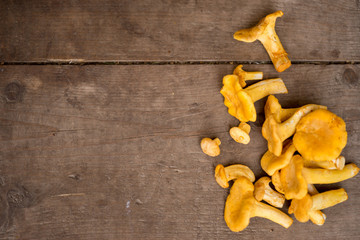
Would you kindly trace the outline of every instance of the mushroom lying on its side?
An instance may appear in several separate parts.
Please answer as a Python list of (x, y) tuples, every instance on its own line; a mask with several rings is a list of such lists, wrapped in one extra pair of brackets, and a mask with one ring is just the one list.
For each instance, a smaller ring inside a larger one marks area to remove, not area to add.
[(266, 204), (260, 202), (255, 199), (253, 194), (254, 190), (254, 186), (247, 178), (243, 177), (239, 177), (234, 183), (227, 198), (225, 206), (224, 214), (224, 218), (228, 226), (232, 231), (237, 232), (244, 230), (248, 225), (251, 217), (261, 217), (266, 218), (279, 224), (286, 228), (290, 227), (293, 222), (292, 218), (278, 209)]
[(221, 164), (218, 164), (215, 169), (215, 178), (217, 182), (220, 186), (224, 188), (228, 188), (229, 186), (229, 181), (234, 180), (240, 177), (245, 177), (251, 181), (252, 182), (256, 181), (255, 180), (255, 176), (251, 169), (248, 167), (244, 165), (240, 164), (236, 164), (225, 167)]
[(283, 82), (280, 78), (265, 80), (261, 81), (250, 86), (244, 89), (241, 86), (239, 82), (239, 77), (236, 75), (226, 75), (223, 79), (223, 86), (220, 92), (224, 97), (224, 103), (228, 108), (229, 114), (237, 118), (241, 122), (256, 121), (256, 117), (257, 117), (255, 108), (254, 103), (260, 99), (265, 97), (271, 94), (275, 94), (286, 93), (288, 92)]
[(275, 31), (275, 26), (276, 18), (280, 17), (284, 14), (281, 10), (268, 15), (259, 21), (257, 25), (251, 28), (247, 29), (243, 29), (238, 31), (234, 34), (234, 39), (245, 42), (253, 42), (258, 40), (262, 43), (269, 55), (272, 61), (275, 68), (278, 72), (282, 72), (291, 66), (291, 62), (288, 57), (286, 52), (283, 47), (278, 36)]

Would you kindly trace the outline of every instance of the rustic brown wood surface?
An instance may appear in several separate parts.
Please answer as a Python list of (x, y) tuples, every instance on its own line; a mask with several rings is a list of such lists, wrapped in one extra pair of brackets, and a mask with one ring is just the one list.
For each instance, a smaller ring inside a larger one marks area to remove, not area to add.
[[(227, 227), (223, 219), (223, 209), (228, 190), (219, 187), (213, 178), (214, 167), (219, 163), (225, 164), (242, 163), (253, 169), (257, 178), (265, 175), (259, 164), (260, 157), (266, 150), (266, 143), (261, 134), (264, 100), (257, 102), (258, 120), (252, 124), (251, 143), (246, 146), (233, 142), (228, 133), (229, 128), (239, 123), (229, 115), (220, 94), (222, 76), (230, 73), (235, 65), (97, 66), (31, 66), (0, 66), (0, 198), (0, 220), (1, 228), (0, 239), (343, 239), (357, 239), (360, 235), (360, 203), (359, 176), (338, 184), (319, 186), (320, 191), (342, 187), (346, 189), (349, 195), (348, 201), (324, 211), (328, 217), (323, 227), (296, 222), (287, 230), (265, 219), (253, 218), (248, 228), (241, 233), (233, 233)], [(347, 122), (348, 142), (343, 154), (348, 161), (360, 165), (360, 108), (360, 65), (328, 65), (296, 64), (282, 74), (276, 73), (272, 65), (249, 65), (244, 69), (264, 71), (265, 78), (281, 76), (285, 82), (290, 94), (277, 96), (284, 107), (295, 107), (310, 103), (324, 104)], [(214, 158), (202, 154), (199, 144), (202, 137), (219, 137), (222, 141), (220, 157)]]
[(358, 0), (333, 0), (329, 1), (297, 0), (292, 1), (276, 0), (265, 1), (261, 0), (232, 1), (212, 0), (205, 1), (187, 0), (175, 0), (171, 1), (153, 0), (142, 1), (88, 0), (83, 1), (33, 0), (20, 1), (2, 0), (0, 6), (0, 62), (51, 61), (55, 62), (112, 61), (270, 61), (261, 43), (244, 43), (234, 40), (232, 36), (235, 31), (253, 26), (262, 17), (277, 10), (283, 10), (284, 16), (276, 21), (276, 30), (291, 59), (295, 61), (360, 61), (360, 4)]

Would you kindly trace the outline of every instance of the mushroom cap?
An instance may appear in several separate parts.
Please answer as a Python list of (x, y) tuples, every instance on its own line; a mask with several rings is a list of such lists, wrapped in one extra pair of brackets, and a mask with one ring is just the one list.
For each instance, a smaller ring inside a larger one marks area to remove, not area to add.
[(272, 183), (277, 191), (280, 193), (284, 194), (284, 189), (281, 183), (280, 174), (280, 170), (277, 170), (272, 176)]
[(306, 159), (317, 161), (329, 161), (338, 157), (345, 146), (347, 142), (347, 138), (346, 125), (342, 118), (327, 110), (319, 109), (308, 114), (301, 119), (296, 127), (296, 131), (293, 140), (297, 151)]
[(229, 132), (231, 136), (236, 142), (244, 144), (248, 144), (250, 142), (250, 138), (249, 134), (245, 131), (238, 127), (232, 127)]
[(226, 174), (224, 166), (222, 164), (218, 164), (215, 169), (215, 178), (217, 182), (220, 186), (224, 188), (228, 188), (229, 186), (228, 180)]
[(255, 121), (256, 119), (256, 112), (254, 104), (252, 99), (242, 88), (239, 82), (239, 77), (235, 75), (226, 75), (223, 79), (223, 86), (220, 92), (224, 97), (224, 103), (228, 108), (229, 114), (235, 117), (242, 122)]
[(279, 123), (276, 119), (275, 115), (273, 114), (266, 118), (262, 127), (262, 134), (264, 138), (268, 141), (268, 148), (270, 152), (277, 156), (281, 156), (282, 148), (283, 144), (280, 136), (278, 131)]
[(289, 200), (290, 199), (302, 199), (307, 193), (307, 183), (305, 179), (302, 175), (303, 164), (303, 160), (301, 156), (299, 155), (294, 155), (291, 159), (288, 165), (282, 169), (281, 168), (280, 176), (280, 180), (285, 194), (285, 198)]
[(311, 210), (313, 202), (311, 196), (308, 194), (306, 194), (304, 198), (300, 199), (293, 199), (291, 202), (291, 204), (288, 210), (289, 215), (290, 214), (294, 213), (296, 219), (300, 222), (306, 222), (310, 219), (309, 212)]
[(224, 216), (225, 221), (230, 229), (235, 232), (241, 231), (247, 227), (254, 212), (255, 208), (255, 199), (253, 195), (254, 187), (252, 183), (248, 179), (244, 177), (239, 177), (234, 183), (227, 198), (225, 205)]
[(234, 69), (233, 74), (238, 76), (239, 78), (239, 82), (241, 86), (241, 87), (245, 87), (246, 86), (245, 77), (244, 78), (245, 71), (242, 69), (243, 65), (239, 65)]
[(282, 150), (282, 154), (280, 156), (276, 156), (268, 150), (262, 157), (261, 160), (261, 166), (264, 171), (270, 176), (272, 176), (276, 171), (281, 169), (285, 167), (289, 162), (291, 158), (296, 150), (291, 140), (286, 140), (285, 142), (284, 140), (284, 145)]
[(221, 144), (220, 140), (217, 138), (213, 140), (209, 138), (203, 138), (201, 141), (201, 148), (204, 153), (210, 156), (214, 157), (219, 155), (220, 153), (220, 149), (219, 145)]
[(269, 187), (269, 182), (270, 184), (271, 180), (269, 177), (262, 177), (255, 182), (254, 187), (254, 196), (257, 201), (262, 201), (264, 197), (266, 188)]
[[(269, 95), (264, 108), (265, 116), (265, 118), (267, 118), (272, 114), (274, 114), (280, 112), (282, 108), (277, 98), (273, 95)], [(279, 123), (280, 121), (280, 119), (276, 119), (278, 120)]]

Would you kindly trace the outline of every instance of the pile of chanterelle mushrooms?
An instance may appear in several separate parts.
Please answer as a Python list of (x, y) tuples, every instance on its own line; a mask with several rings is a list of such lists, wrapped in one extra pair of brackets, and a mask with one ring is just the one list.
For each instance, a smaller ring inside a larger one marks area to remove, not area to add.
[[(260, 80), (263, 76), (262, 72), (245, 72), (240, 64), (234, 71), (232, 75), (226, 75), (223, 79), (223, 86), (220, 92), (224, 97), (224, 103), (228, 108), (228, 112), (239, 120), (241, 124), (230, 129), (229, 134), (237, 142), (247, 145), (250, 141), (250, 126), (246, 122), (250, 121), (255, 122), (257, 117), (254, 104), (257, 100), (268, 96), (265, 108), (265, 121), (262, 127), (262, 134), (268, 143), (268, 150), (261, 159), (261, 167), (270, 176), (260, 178), (255, 183), (255, 175), (246, 165), (236, 164), (225, 167), (219, 163), (215, 170), (215, 177), (218, 184), (224, 188), (229, 188), (229, 181), (234, 181), (225, 205), (224, 218), (229, 228), (233, 231), (241, 231), (247, 227), (251, 217), (262, 217), (273, 221), (288, 229), (292, 223), (293, 219), (277, 208), (282, 208), (286, 199), (292, 201), (287, 213), (294, 214), (296, 219), (301, 222), (306, 222), (310, 219), (314, 224), (321, 225), (325, 223), (326, 216), (321, 210), (330, 207), (347, 200), (348, 196), (344, 188), (319, 193), (313, 184), (326, 184), (339, 182), (353, 177), (359, 172), (359, 168), (354, 164), (345, 164), (345, 158), (340, 155), (347, 142), (347, 135), (345, 122), (335, 114), (327, 110), (326, 106), (310, 104), (297, 108), (283, 109), (274, 94), (282, 94), (288, 92), (283, 81), (279, 78), (260, 81), (246, 88), (246, 80)], [(238, 31), (234, 35), (235, 39), (242, 41), (249, 42), (260, 40), (268, 52), (276, 70), (280, 72), (289, 67), (291, 63), (274, 30), (276, 18), (283, 15), (280, 10), (263, 18), (255, 27)], [(201, 142), (201, 147), (204, 153), (214, 157), (219, 155), (221, 141), (217, 138), (213, 140), (204, 137)], [(276, 190), (272, 189), (270, 182)]]

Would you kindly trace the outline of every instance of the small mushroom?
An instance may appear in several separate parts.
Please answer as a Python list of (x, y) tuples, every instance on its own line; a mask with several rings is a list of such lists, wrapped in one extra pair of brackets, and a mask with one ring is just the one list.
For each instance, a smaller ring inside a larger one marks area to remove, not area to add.
[[(301, 199), (293, 199), (289, 208), (288, 212), (290, 214), (294, 213), (296, 219), (301, 222), (306, 222), (310, 219), (310, 215), (311, 215), (313, 211), (316, 211), (331, 207), (347, 200), (348, 196), (345, 190), (342, 187), (341, 189), (333, 190), (321, 193), (316, 194), (312, 196), (308, 194)], [(323, 218), (326, 219), (326, 216)], [(321, 219), (320, 222), (321, 225)]]
[(237, 118), (241, 122), (256, 121), (256, 112), (254, 104), (256, 101), (271, 94), (275, 94), (286, 93), (288, 92), (283, 82), (280, 78), (265, 80), (261, 81), (250, 86), (244, 89), (241, 86), (239, 82), (239, 77), (236, 75), (226, 75), (223, 79), (223, 86), (220, 92), (224, 97), (224, 103), (228, 108), (229, 114)]
[(275, 31), (275, 26), (276, 18), (280, 17), (284, 14), (281, 10), (268, 15), (259, 21), (257, 25), (251, 28), (247, 29), (243, 29), (238, 31), (234, 34), (234, 39), (245, 42), (253, 42), (258, 40), (262, 43), (269, 55), (272, 61), (275, 68), (278, 72), (282, 72), (291, 66), (291, 62), (288, 57), (286, 52), (283, 47), (278, 36)]
[(309, 159), (315, 161), (329, 161), (338, 157), (345, 146), (347, 142), (347, 138), (346, 125), (342, 118), (327, 110), (323, 109), (319, 109), (310, 113), (299, 121), (293, 138), (294, 144), (297, 150), (305, 159)]
[(278, 209), (266, 204), (260, 202), (255, 199), (253, 194), (254, 190), (254, 186), (246, 177), (240, 177), (236, 179), (231, 189), (226, 201), (224, 213), (224, 219), (231, 231), (238, 232), (244, 230), (248, 225), (251, 217), (259, 217), (266, 218), (279, 224), (286, 228), (290, 227), (293, 221), (289, 216)]
[(220, 153), (220, 149), (219, 144), (220, 146), (221, 142), (219, 138), (216, 138), (213, 140), (209, 138), (203, 138), (201, 141), (201, 148), (204, 153), (212, 157), (218, 156)]
[(295, 132), (296, 127), (299, 121), (306, 115), (312, 111), (321, 108), (327, 108), (324, 106), (312, 104), (309, 104), (302, 107), (298, 108), (294, 114), (284, 122), (279, 122), (279, 120), (276, 116), (276, 114), (271, 114), (266, 118), (262, 128), (262, 134), (264, 138), (268, 141), (268, 148), (270, 152), (277, 156), (280, 156), (282, 151), (283, 141), (292, 136)]
[(271, 188), (269, 184), (272, 180), (268, 177), (263, 177), (261, 178), (255, 182), (254, 187), (255, 188), (254, 193), (255, 199), (259, 202), (263, 200), (273, 206), (278, 208), (282, 208), (284, 204), (285, 201), (285, 197), (281, 194)]
[(217, 182), (220, 186), (224, 188), (228, 188), (229, 186), (229, 181), (234, 180), (240, 177), (244, 177), (248, 178), (251, 182), (255, 182), (255, 176), (251, 169), (248, 167), (244, 165), (240, 164), (236, 164), (225, 167), (223, 165), (219, 164), (218, 164), (215, 169), (215, 178)]
[(244, 88), (246, 85), (246, 81), (249, 80), (261, 80), (263, 77), (263, 72), (247, 72), (242, 69), (243, 65), (238, 65), (233, 72), (233, 74), (238, 76), (239, 78), (240, 85)]
[(280, 156), (275, 155), (269, 151), (266, 152), (261, 159), (261, 166), (264, 171), (270, 176), (272, 176), (276, 171), (281, 169), (287, 166), (296, 150), (291, 140), (284, 142), (284, 146), (282, 150), (282, 152)]
[(244, 144), (248, 144), (250, 142), (250, 138), (249, 134), (251, 129), (250, 125), (244, 122), (241, 122), (238, 127), (232, 127), (229, 132), (231, 136), (236, 142)]
[(341, 156), (329, 161), (315, 161), (304, 159), (304, 167), (311, 168), (319, 168), (332, 169), (336, 169), (341, 170), (344, 168), (345, 164), (345, 158), (342, 156)]

